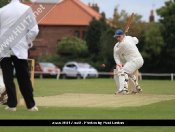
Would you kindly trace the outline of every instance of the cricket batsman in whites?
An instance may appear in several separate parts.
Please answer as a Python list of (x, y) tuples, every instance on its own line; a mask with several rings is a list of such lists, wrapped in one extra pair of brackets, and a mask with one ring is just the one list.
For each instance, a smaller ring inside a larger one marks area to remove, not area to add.
[[(113, 56), (114, 54), (114, 59), (116, 63), (116, 69), (114, 69), (114, 78), (118, 88), (118, 91), (114, 93), (117, 94), (129, 94), (128, 90), (128, 86), (127, 83), (130, 78), (131, 81), (134, 85), (135, 88), (132, 92), (131, 90), (131, 94), (135, 94), (141, 92), (142, 90), (138, 84), (135, 74), (138, 69), (141, 68), (144, 62), (142, 57), (137, 47), (136, 48), (136, 44), (138, 44), (138, 40), (136, 37), (126, 36), (123, 30), (119, 29), (115, 31), (114, 37), (118, 42), (115, 44), (114, 49)], [(125, 62), (123, 61), (124, 59), (125, 61)]]

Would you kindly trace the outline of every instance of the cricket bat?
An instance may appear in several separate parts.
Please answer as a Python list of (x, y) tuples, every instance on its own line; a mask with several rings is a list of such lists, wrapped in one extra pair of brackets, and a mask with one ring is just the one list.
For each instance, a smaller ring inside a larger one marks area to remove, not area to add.
[(127, 24), (124, 32), (127, 33), (132, 22), (134, 15), (134, 13), (132, 13)]

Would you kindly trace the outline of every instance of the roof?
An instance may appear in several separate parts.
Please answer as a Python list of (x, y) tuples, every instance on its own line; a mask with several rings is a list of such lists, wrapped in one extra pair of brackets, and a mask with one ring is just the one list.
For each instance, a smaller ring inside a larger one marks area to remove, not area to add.
[[(62, 0), (62, 1), (56, 4), (57, 3), (37, 3), (25, 2), (24, 4), (31, 6), (33, 10), (37, 20), (39, 23), (39, 25), (77, 25), (88, 26), (90, 21), (91, 21), (93, 16), (94, 17), (98, 20), (101, 16), (100, 14), (87, 5), (86, 5), (79, 0)], [(38, 12), (38, 8), (40, 8), (40, 13)]]

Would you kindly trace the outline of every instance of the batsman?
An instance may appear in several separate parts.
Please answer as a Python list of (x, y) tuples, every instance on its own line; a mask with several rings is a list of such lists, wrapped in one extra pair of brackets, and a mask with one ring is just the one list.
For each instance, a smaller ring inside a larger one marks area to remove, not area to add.
[(129, 94), (128, 89), (128, 80), (130, 79), (134, 85), (135, 88), (132, 92), (131, 90), (131, 94), (135, 94), (142, 91), (142, 90), (138, 84), (135, 74), (137, 70), (141, 68), (144, 62), (144, 61), (136, 45), (139, 42), (137, 38), (135, 37), (130, 36), (126, 36), (124, 31), (120, 29), (119, 29), (115, 31), (114, 37), (118, 42), (115, 44), (113, 53), (114, 59), (116, 63), (116, 68), (114, 71), (114, 78), (116, 82), (118, 89), (118, 91), (114, 94)]

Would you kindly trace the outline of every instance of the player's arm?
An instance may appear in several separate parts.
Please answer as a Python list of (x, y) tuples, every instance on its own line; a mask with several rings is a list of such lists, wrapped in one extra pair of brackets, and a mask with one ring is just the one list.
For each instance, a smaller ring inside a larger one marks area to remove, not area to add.
[(113, 52), (113, 56), (116, 63), (116, 64), (120, 64), (121, 62), (120, 63), (120, 58), (119, 54), (116, 53), (116, 49), (118, 45), (117, 43), (114, 47)]
[(28, 31), (27, 38), (28, 44), (32, 44), (32, 42), (36, 37), (38, 35), (39, 31), (38, 25), (35, 17), (31, 8), (29, 8), (28, 11), (28, 17), (29, 15), (28, 19), (30, 24), (28, 26)]

